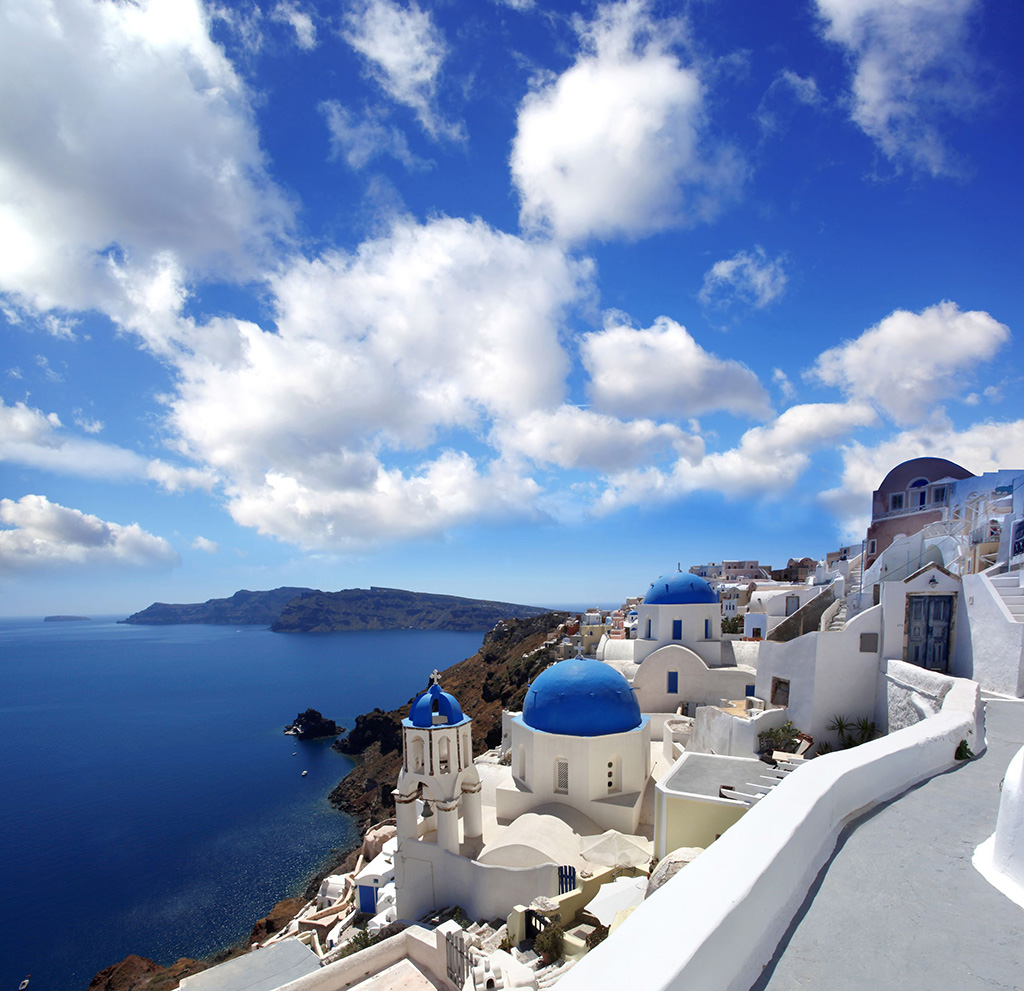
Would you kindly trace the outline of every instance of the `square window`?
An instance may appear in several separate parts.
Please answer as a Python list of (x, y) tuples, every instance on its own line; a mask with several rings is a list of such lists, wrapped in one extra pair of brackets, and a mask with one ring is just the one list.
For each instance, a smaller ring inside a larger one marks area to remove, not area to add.
[(780, 706), (788, 706), (790, 686), (790, 681), (783, 679), (773, 677), (771, 683), (771, 691), (770, 700), (773, 705)]
[(904, 508), (904, 493), (894, 493), (890, 495), (890, 511), (896, 511)]
[(860, 652), (876, 653), (878, 650), (878, 645), (879, 637), (878, 633), (862, 633), (860, 636)]

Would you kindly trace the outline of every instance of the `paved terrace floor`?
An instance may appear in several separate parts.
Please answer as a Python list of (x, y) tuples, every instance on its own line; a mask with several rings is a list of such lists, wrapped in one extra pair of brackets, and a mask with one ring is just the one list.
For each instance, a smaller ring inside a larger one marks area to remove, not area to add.
[(1024, 989), (1024, 910), (991, 886), (971, 864), (975, 848), (993, 833), (998, 810), (1000, 783), (1012, 756), (1024, 743), (1024, 702), (986, 697), (986, 735), (989, 747), (982, 756), (936, 776), (860, 817), (844, 830), (832, 859), (822, 870), (770, 963), (750, 991), (791, 991), (810, 988), (831, 991), (878, 991), (882, 989), (953, 991)]

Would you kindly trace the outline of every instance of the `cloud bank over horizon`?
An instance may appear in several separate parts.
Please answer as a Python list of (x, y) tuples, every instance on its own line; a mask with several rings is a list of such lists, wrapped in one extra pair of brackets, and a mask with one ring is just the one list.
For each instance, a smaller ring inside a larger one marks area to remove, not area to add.
[[(260, 43), (245, 42), (236, 14), (199, 1), (13, 0), (0, 16), (0, 310), (11, 349), (0, 379), (1, 540), (8, 573), (87, 566), (166, 569), (199, 557), (212, 563), (262, 537), (307, 561), (481, 543), (503, 528), (538, 549), (551, 528), (625, 525), (681, 507), (800, 505), (819, 515), (818, 543), (856, 533), (872, 489), (895, 461), (925, 454), (951, 458), (975, 472), (1010, 466), (1024, 445), (1018, 305), (996, 244), (983, 260), (992, 279), (961, 278), (966, 255), (940, 265), (940, 236), (922, 225), (956, 173), (967, 203), (969, 149), (948, 122), (981, 100), (986, 77), (976, 67), (978, 6), (970, 0), (813, 0), (790, 28), (794, 51), (752, 48), (738, 27), (727, 44), (715, 39), (698, 8), (667, 18), (654, 3), (620, 0), (547, 17), (531, 3), (491, 4), (460, 23), (451, 9), (410, 0), (360, 0), (335, 13), (283, 1), (258, 7)], [(900, 239), (890, 253), (871, 225), (900, 207), (912, 200)], [(877, 182), (877, 154), (908, 179)], [(115, 499), (138, 524), (104, 522)], [(840, 166), (837, 141), (857, 164)]]

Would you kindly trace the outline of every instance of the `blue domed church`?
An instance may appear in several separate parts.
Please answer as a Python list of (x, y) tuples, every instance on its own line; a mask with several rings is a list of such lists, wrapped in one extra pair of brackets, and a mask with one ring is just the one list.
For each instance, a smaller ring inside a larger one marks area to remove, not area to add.
[(642, 801), (650, 772), (650, 726), (628, 681), (615, 669), (596, 660), (578, 657), (555, 664), (540, 674), (528, 689), (522, 713), (513, 717), (511, 724), (512, 783), (496, 789), (498, 821), (509, 821), (544, 805), (565, 805), (585, 814), (602, 828), (634, 833), (638, 826)]
[(624, 640), (603, 639), (597, 648), (597, 658), (625, 672), (644, 713), (682, 713), (693, 716), (699, 705), (717, 704), (723, 699), (742, 698), (755, 682), (755, 669), (738, 663), (731, 643), (724, 651), (721, 636), (721, 613), (718, 595), (706, 580), (694, 574), (678, 571), (657, 577), (650, 585), (637, 609), (636, 637)]

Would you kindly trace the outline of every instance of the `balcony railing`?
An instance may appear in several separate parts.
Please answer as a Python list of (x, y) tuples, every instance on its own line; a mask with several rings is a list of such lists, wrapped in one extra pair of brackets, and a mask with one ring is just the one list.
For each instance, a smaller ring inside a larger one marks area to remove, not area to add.
[(922, 506), (910, 507), (873, 514), (872, 522), (888, 519), (913, 515), (920, 513), (934, 511), (941, 511), (944, 507), (946, 503), (929, 503)]

